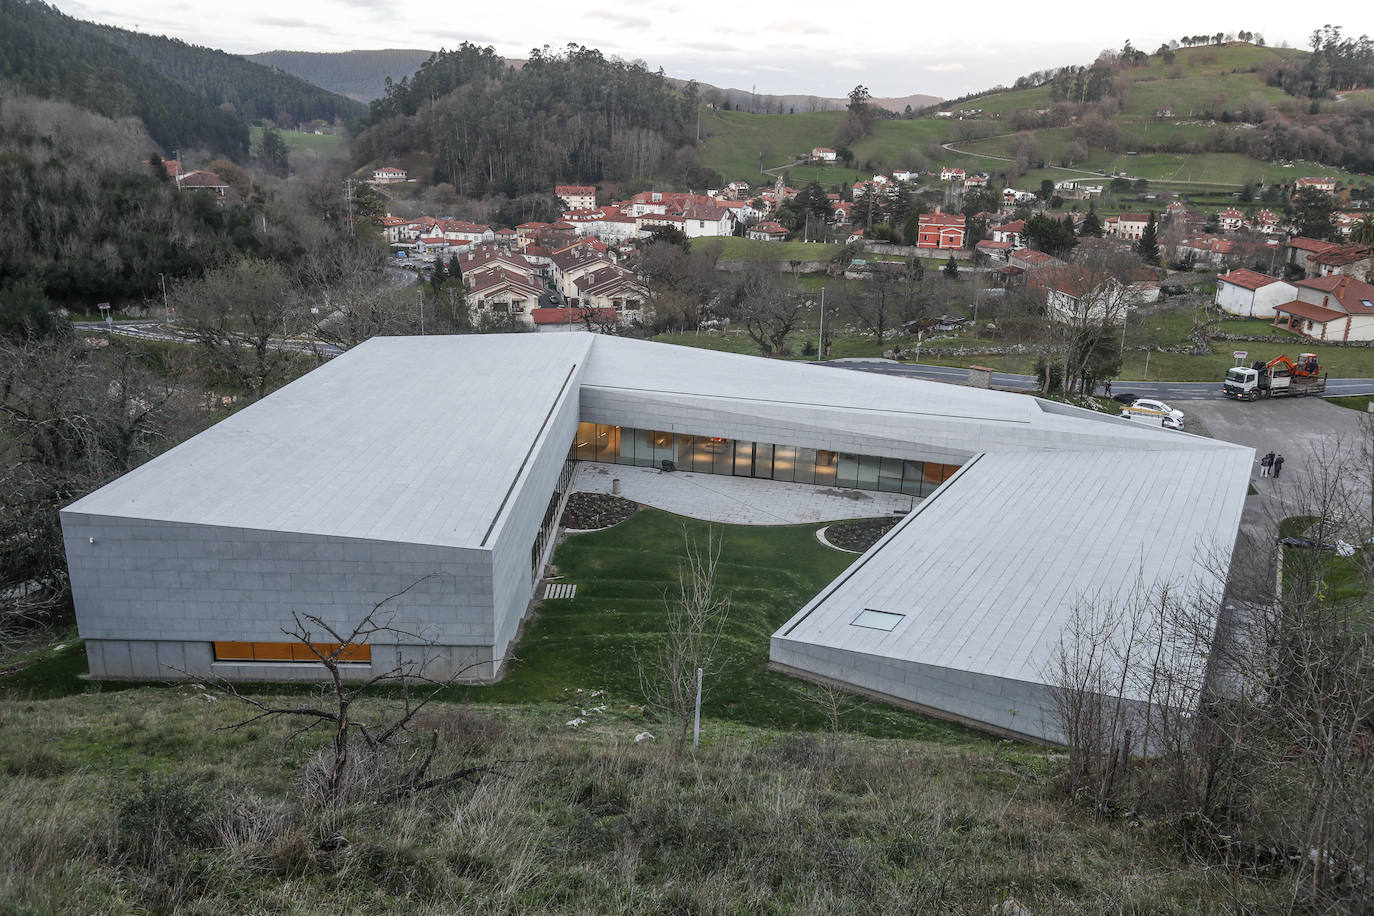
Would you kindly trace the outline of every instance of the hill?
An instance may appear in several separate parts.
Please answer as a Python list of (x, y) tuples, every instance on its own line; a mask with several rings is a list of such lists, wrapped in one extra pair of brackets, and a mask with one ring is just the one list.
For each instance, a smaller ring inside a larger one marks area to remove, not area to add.
[(679, 179), (699, 187), (691, 142), (698, 103), (694, 95), (675, 90), (664, 76), (641, 64), (608, 59), (595, 49), (571, 46), (564, 52), (535, 52), (521, 67), (513, 67), (492, 49), (467, 44), (434, 55), (410, 78), (391, 85), (385, 97), (372, 103), (365, 128), (353, 145), (357, 164), (428, 157), (433, 166), (429, 177), (467, 195), (547, 193), (556, 182), (652, 178), (686, 145), (686, 157), (677, 163)]
[(364, 113), (364, 105), (322, 88), (297, 76), (217, 50), (190, 44), (177, 39), (140, 33), (110, 26), (90, 24), (87, 28), (153, 67), (164, 76), (186, 86), (216, 106), (229, 106), (246, 120), (271, 118), (280, 123), (357, 118)]
[[(722, 88), (698, 82), (698, 91), (703, 100), (720, 108), (759, 114), (791, 114), (845, 110), (850, 99), (797, 94), (772, 95), (734, 88)], [(870, 101), (875, 105), (901, 115), (908, 108), (917, 110), (937, 104), (941, 98), (931, 95), (914, 94), (901, 97), (874, 98)], [(687, 85), (687, 80), (673, 79), (674, 84), (680, 87)]]
[(246, 60), (292, 74), (315, 85), (363, 103), (384, 97), (387, 78), (397, 82), (414, 74), (434, 52), (415, 49), (386, 49), (382, 50), (358, 50), (342, 52), (310, 52), (279, 50), (244, 56)]
[[(1374, 166), (1374, 101), (1366, 91), (1318, 93), (1304, 75), (1314, 71), (1310, 52), (1237, 43), (1176, 49), (1123, 61), (1119, 57), (1038, 74), (1012, 89), (986, 92), (948, 104), (952, 117), (928, 111), (921, 117), (876, 123), (871, 134), (853, 147), (855, 169), (792, 167), (793, 183), (814, 178), (830, 184), (894, 166), (919, 167), (948, 164), (987, 170), (1022, 187), (1037, 187), (1041, 180), (1123, 173), (1185, 188), (1195, 184), (1237, 189), (1247, 182), (1284, 182), (1301, 176), (1282, 161), (1306, 160), (1305, 169), (1356, 182)], [(785, 167), (814, 146), (832, 145), (841, 114), (756, 115), (718, 110), (703, 116), (704, 163), (729, 179), (761, 180), (760, 168)]]
[(222, 110), (187, 86), (162, 74), (159, 70), (101, 35), (94, 27), (65, 15), (54, 7), (36, 0), (0, 0), (0, 77), (37, 96), (64, 100), (109, 117), (136, 116), (142, 120), (152, 138), (165, 149), (200, 147), (238, 157), (247, 153), (248, 133), (246, 124), (234, 113)]

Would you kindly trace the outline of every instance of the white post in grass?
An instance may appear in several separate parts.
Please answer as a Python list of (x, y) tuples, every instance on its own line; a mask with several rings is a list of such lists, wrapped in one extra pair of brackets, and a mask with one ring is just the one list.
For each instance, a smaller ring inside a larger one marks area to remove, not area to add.
[(694, 722), (693, 745), (694, 750), (698, 748), (700, 727), (700, 717), (702, 690), (703, 670), (697, 667), (697, 686), (695, 703)]

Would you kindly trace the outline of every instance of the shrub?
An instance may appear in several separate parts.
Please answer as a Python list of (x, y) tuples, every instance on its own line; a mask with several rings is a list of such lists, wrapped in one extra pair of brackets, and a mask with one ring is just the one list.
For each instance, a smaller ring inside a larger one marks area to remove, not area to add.
[(131, 862), (144, 869), (161, 870), (180, 852), (205, 845), (214, 836), (204, 796), (183, 777), (175, 774), (157, 778), (144, 772), (137, 789), (119, 801), (118, 829), (118, 849)]

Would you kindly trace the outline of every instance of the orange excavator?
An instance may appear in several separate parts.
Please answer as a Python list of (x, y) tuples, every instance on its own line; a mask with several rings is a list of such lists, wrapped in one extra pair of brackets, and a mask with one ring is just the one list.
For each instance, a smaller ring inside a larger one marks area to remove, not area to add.
[(1285, 368), (1292, 377), (1316, 377), (1319, 373), (1319, 360), (1317, 355), (1312, 353), (1302, 353), (1296, 362), (1285, 355), (1278, 356), (1266, 363), (1256, 361), (1252, 368), (1271, 373), (1282, 372)]
[(1257, 361), (1248, 369), (1239, 367), (1229, 370), (1224, 382), (1223, 393), (1231, 397), (1252, 401), (1261, 397), (1292, 396), (1305, 396), (1322, 393), (1325, 389), (1325, 378), (1320, 375), (1319, 359), (1316, 354), (1302, 352), (1296, 362), (1283, 354), (1267, 362)]

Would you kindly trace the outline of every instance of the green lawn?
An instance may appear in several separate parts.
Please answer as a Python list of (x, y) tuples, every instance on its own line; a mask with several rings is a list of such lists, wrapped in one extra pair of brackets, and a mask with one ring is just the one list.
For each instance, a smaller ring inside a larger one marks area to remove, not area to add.
[(1363, 413), (1369, 412), (1369, 405), (1374, 402), (1374, 396), (1353, 396), (1351, 397), (1334, 397), (1326, 399), (1329, 403)]
[(734, 237), (698, 239), (697, 243), (722, 245), (722, 260), (777, 261), (830, 261), (842, 249), (840, 245), (795, 241), (773, 242)]
[[(636, 659), (651, 657), (663, 640), (664, 592), (675, 583), (685, 533), (702, 544), (713, 526), (722, 546), (718, 588), (731, 596), (731, 610), (718, 653), (720, 667), (709, 683), (702, 715), (745, 724), (788, 729), (825, 728), (823, 712), (799, 681), (767, 670), (770, 635), (853, 561), (854, 555), (822, 546), (814, 535), (819, 526), (717, 526), (646, 508), (624, 523), (604, 531), (570, 536), (556, 551), (554, 561), (566, 580), (579, 586), (575, 599), (543, 601), (527, 625), (505, 679), (491, 686), (454, 688), (449, 698), (466, 702), (523, 704), (582, 702), (593, 705), (589, 692), (602, 689), (622, 703), (639, 702), (641, 690)], [(35, 663), (0, 679), (0, 699), (61, 697), (98, 689), (129, 689), (129, 684), (91, 684), (78, 678), (87, 669), (83, 646), (71, 639), (61, 651), (45, 651)], [(874, 702), (851, 715), (850, 728), (870, 734), (979, 742), (986, 740), (967, 729)]]
[[(704, 544), (709, 526), (705, 523), (646, 508), (627, 521), (606, 531), (572, 536), (558, 548), (554, 561), (561, 574), (578, 587), (576, 599), (543, 601), (515, 651), (518, 658), (501, 684), (461, 691), (466, 699), (486, 703), (567, 701), (570, 692), (600, 689), (620, 698), (640, 695), (636, 658), (654, 654), (663, 636), (663, 592), (674, 585), (685, 533)], [(798, 694), (798, 681), (767, 670), (769, 636), (846, 567), (855, 556), (822, 546), (814, 537), (819, 525), (795, 526), (714, 526), (722, 540), (721, 565), (717, 586), (731, 595), (731, 610), (721, 647), (722, 664), (703, 703), (703, 715), (749, 724), (785, 728), (819, 728), (824, 724), (816, 704)], [(855, 728), (874, 733), (968, 740), (968, 731), (880, 704), (871, 704), (852, 721)]]
[[(299, 131), (279, 130), (290, 152), (313, 152), (326, 159), (345, 159), (349, 156), (348, 139), (341, 135), (319, 135)], [(255, 146), (261, 142), (262, 128), (252, 127), (250, 131), (250, 143)]]

